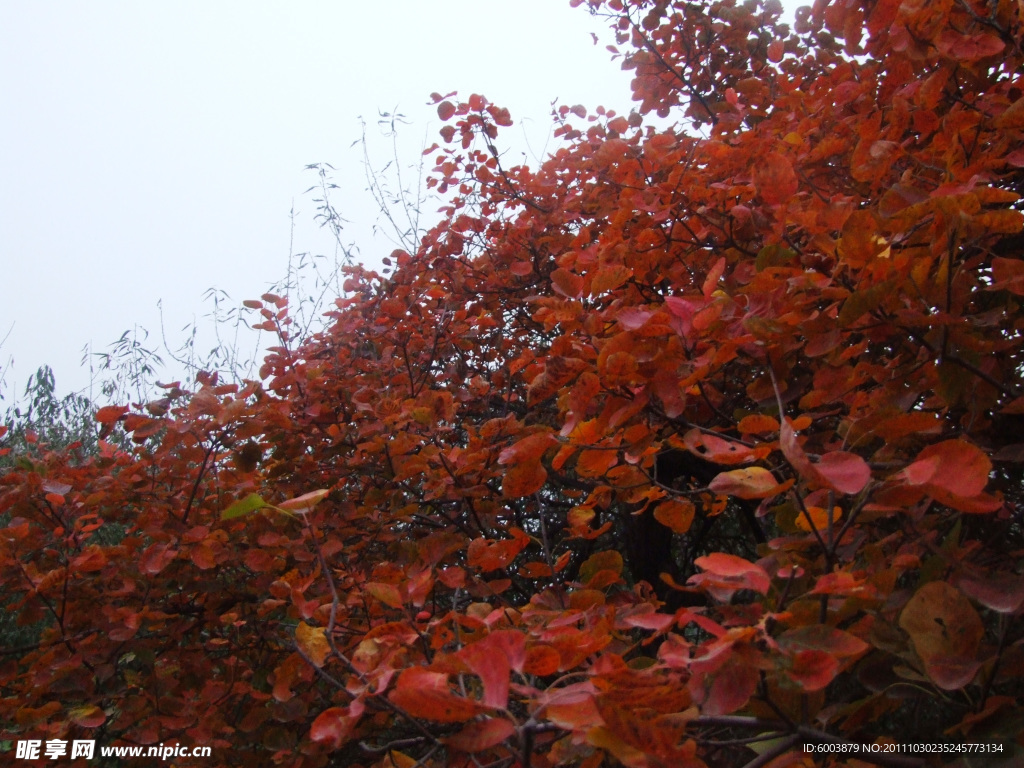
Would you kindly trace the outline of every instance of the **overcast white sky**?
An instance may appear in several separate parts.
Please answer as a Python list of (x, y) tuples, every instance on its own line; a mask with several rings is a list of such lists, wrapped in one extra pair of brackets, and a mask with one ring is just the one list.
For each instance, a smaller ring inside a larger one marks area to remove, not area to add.
[[(330, 251), (330, 243), (313, 222), (314, 204), (303, 192), (316, 180), (303, 166), (325, 161), (337, 166), (338, 204), (365, 259), (379, 259), (393, 248), (388, 242), (370, 240), (376, 213), (365, 187), (359, 148), (349, 146), (361, 136), (360, 114), (375, 134), (377, 112), (399, 110), (411, 121), (402, 131), (407, 161), (415, 161), (425, 138), (432, 144), (440, 126), (430, 92), (480, 93), (511, 110), (517, 125), (504, 138), (523, 152), (521, 121), (525, 121), (538, 154), (548, 132), (551, 100), (629, 111), (629, 78), (603, 47), (611, 40), (602, 23), (563, 0), (392, 0), (388, 2), (267, 2), (263, 0), (186, 2), (0, 0), (0, 338), (11, 331), (0, 352), (7, 373), (6, 402), (40, 364), (53, 366), (60, 390), (87, 387), (89, 377), (79, 364), (85, 344), (100, 352), (135, 324), (150, 329), (152, 346), (159, 346), (158, 300), (162, 299), (169, 341), (181, 341), (181, 327), (210, 309), (201, 299), (210, 286), (226, 290), (236, 302), (257, 296), (286, 273), (292, 200), (297, 211), (295, 251)], [(378, 140), (373, 148), (381, 165), (387, 160), (388, 144)]]

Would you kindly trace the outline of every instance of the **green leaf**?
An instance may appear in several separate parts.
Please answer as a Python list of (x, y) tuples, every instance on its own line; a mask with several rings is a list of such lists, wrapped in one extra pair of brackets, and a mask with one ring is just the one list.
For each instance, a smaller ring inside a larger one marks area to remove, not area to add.
[(265, 507), (272, 506), (266, 502), (256, 493), (252, 493), (244, 498), (235, 502), (222, 512), (221, 519), (226, 520), (243, 516)]

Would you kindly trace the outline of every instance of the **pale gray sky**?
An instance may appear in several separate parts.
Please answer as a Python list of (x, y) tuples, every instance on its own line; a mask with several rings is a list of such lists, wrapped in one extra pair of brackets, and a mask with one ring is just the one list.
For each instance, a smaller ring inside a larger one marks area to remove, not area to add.
[[(510, 110), (518, 125), (504, 133), (505, 146), (524, 151), (522, 120), (539, 154), (548, 131), (551, 101), (629, 111), (629, 78), (603, 47), (612, 40), (601, 22), (562, 0), (392, 0), (388, 2), (225, 0), (206, 2), (0, 0), (0, 339), (14, 326), (0, 352), (3, 366), (14, 356), (5, 394), (9, 398), (42, 363), (54, 367), (61, 391), (88, 386), (88, 374), (78, 366), (84, 344), (100, 351), (134, 325), (150, 328), (152, 345), (159, 345), (158, 300), (162, 300), (170, 342), (180, 341), (180, 327), (209, 309), (201, 297), (210, 286), (226, 290), (236, 302), (257, 296), (286, 273), (292, 200), (298, 212), (295, 251), (330, 251), (330, 242), (314, 225), (312, 199), (302, 194), (316, 179), (303, 166), (326, 161), (338, 168), (336, 204), (353, 224), (348, 233), (372, 262), (393, 248), (370, 234), (376, 213), (365, 187), (359, 148), (349, 147), (361, 134), (358, 116), (366, 117), (372, 135), (378, 110), (399, 110), (411, 121), (401, 132), (406, 160), (415, 161), (425, 136), (432, 144), (440, 126), (430, 92), (480, 93)], [(388, 144), (378, 140), (373, 147), (380, 165), (387, 161)]]

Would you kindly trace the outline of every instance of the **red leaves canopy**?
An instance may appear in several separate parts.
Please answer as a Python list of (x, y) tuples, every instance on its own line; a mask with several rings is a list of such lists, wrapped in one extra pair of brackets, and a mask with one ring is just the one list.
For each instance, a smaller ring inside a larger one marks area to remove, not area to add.
[[(509, 167), (494, 143), (511, 116), (482, 97), (433, 96), (443, 126), (431, 186), (446, 197), (445, 215), (413, 255), (397, 251), (391, 277), (353, 268), (326, 332), (297, 344), (287, 336), (288, 302), (270, 293), (251, 305), (280, 337), (254, 382), (226, 385), (205, 374), (191, 393), (174, 384), (143, 412), (109, 405), (95, 415), (104, 439), (123, 430), (139, 447), (130, 453), (108, 440), (85, 462), (39, 445), (0, 474), (0, 598), (25, 637), (0, 663), (0, 740), (97, 735), (134, 744), (186, 741), (239, 751), (266, 765), (601, 765), (608, 756), (627, 766), (763, 764), (745, 737), (771, 734), (779, 765), (801, 761), (797, 741), (894, 738), (930, 740), (945, 729), (1018, 751), (1022, 675), (1021, 476), (1021, 249), (1024, 123), (1022, 22), (1012, 3), (821, 2), (798, 12), (792, 29), (778, 21), (779, 4), (585, 0), (613, 23), (616, 56), (634, 73), (634, 114), (559, 107), (556, 132), (564, 142), (539, 168)], [(924, 733), (906, 711), (928, 711)]]

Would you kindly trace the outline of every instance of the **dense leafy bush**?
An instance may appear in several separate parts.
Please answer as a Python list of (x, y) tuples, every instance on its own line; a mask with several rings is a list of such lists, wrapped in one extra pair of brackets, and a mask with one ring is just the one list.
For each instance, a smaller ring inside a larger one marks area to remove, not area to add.
[[(540, 168), (505, 167), (495, 143), (510, 114), (482, 97), (435, 96), (443, 126), (430, 187), (448, 196), (445, 218), (412, 249), (394, 252), (390, 277), (353, 267), (324, 332), (293, 338), (287, 300), (273, 293), (249, 304), (277, 339), (256, 380), (230, 384), (203, 373), (192, 391), (174, 383), (145, 408), (101, 407), (95, 455), (44, 450), (0, 476), (2, 608), (39, 632), (36, 644), (5, 655), (0, 670), (0, 738), (91, 736), (103, 742), (212, 744), (226, 762), (291, 765), (663, 766), (944, 764), (964, 755), (866, 752), (862, 744), (998, 744), (1004, 761), (1021, 758), (1024, 647), (1021, 506), (1021, 250), (1024, 117), (1020, 8), (1013, 2), (825, 2), (799, 12), (793, 29), (779, 22), (779, 3), (576, 1), (610, 20), (639, 105), (630, 117), (566, 106), (556, 113), (563, 144)], [(805, 743), (834, 744), (833, 753), (804, 753)], [(668, 128), (644, 123), (649, 114), (679, 120)], [(108, 439), (121, 428), (138, 449)]]

